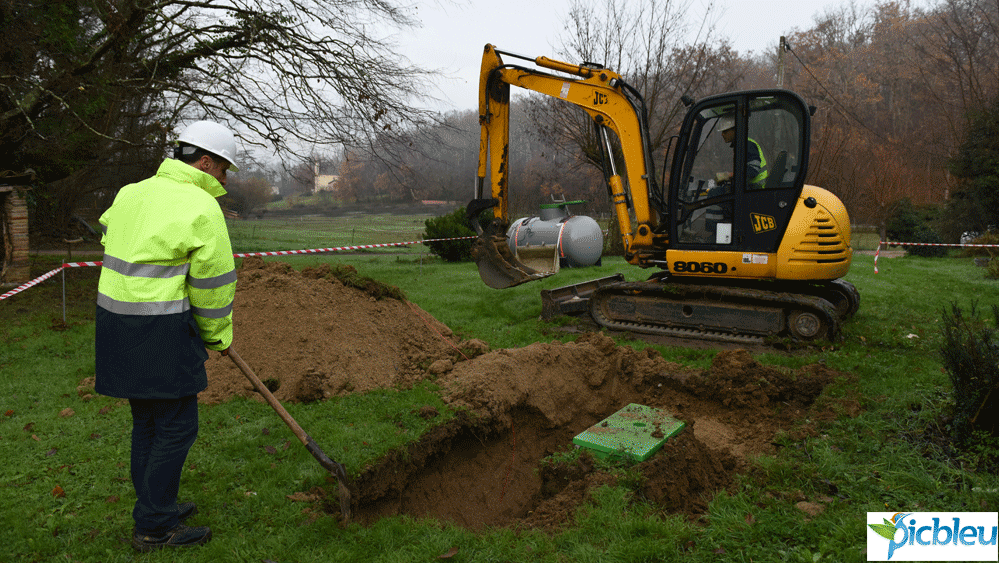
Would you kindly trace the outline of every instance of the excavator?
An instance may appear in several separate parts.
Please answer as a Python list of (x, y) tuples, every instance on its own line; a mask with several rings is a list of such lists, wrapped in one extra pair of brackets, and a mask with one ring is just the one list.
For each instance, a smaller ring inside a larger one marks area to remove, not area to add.
[[(485, 45), (479, 91), (480, 146), (475, 195), (465, 212), (478, 235), (471, 253), (484, 283), (499, 290), (552, 275), (521, 263), (508, 245), (510, 87), (516, 86), (578, 106), (591, 117), (602, 148), (605, 180), (627, 263), (657, 270), (644, 281), (628, 281), (618, 275), (542, 292), (543, 316), (587, 311), (597, 324), (612, 330), (741, 343), (758, 343), (778, 338), (806, 341), (837, 338), (842, 325), (859, 307), (861, 297), (854, 286), (843, 279), (852, 261), (850, 222), (845, 206), (833, 193), (805, 183), (809, 153), (811, 108), (796, 93), (781, 89), (746, 90), (710, 96), (697, 101), (682, 96), (687, 111), (678, 134), (668, 145), (661, 182), (657, 184), (644, 100), (639, 92), (614, 71), (592, 63), (573, 64), (544, 57), (526, 57)], [(532, 66), (505, 63), (501, 56), (531, 62)]]

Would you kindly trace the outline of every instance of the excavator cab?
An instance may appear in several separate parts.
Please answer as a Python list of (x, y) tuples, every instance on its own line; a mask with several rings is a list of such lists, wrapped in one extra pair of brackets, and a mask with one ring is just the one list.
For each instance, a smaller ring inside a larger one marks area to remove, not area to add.
[(690, 108), (683, 125), (672, 169), (668, 199), (674, 208), (669, 217), (672, 248), (680, 250), (728, 251), (772, 253), (777, 249), (803, 186), (809, 150), (809, 123), (807, 106), (798, 95), (785, 90), (758, 90), (715, 96), (701, 100)]

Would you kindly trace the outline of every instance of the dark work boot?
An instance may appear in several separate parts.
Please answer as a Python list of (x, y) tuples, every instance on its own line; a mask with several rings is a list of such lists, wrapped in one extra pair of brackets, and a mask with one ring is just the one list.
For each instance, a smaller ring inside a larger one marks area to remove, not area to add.
[(207, 543), (211, 538), (211, 529), (207, 527), (190, 527), (180, 524), (160, 535), (142, 535), (134, 533), (131, 545), (140, 552), (147, 552), (166, 547), (181, 547), (201, 545)]

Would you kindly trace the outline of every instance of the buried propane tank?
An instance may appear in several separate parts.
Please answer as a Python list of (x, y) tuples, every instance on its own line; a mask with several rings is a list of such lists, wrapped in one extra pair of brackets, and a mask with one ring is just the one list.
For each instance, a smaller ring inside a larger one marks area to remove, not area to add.
[(591, 217), (571, 214), (568, 205), (581, 204), (586, 201), (567, 201), (540, 205), (540, 216), (521, 218), (513, 222), (507, 232), (508, 245), (512, 253), (522, 263), (540, 272), (557, 272), (560, 267), (582, 267), (599, 265), (603, 248), (603, 233), (597, 222)]

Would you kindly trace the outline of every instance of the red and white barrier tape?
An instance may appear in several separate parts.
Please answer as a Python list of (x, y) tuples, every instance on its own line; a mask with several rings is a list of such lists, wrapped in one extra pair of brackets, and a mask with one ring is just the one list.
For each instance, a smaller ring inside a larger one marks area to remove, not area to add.
[(998, 248), (1000, 245), (992, 244), (959, 244), (937, 243), (911, 243), (880, 241), (877, 246), (874, 259), (874, 273), (879, 273), (877, 265), (880, 252), (882, 245), (891, 246), (916, 246), (949, 247), (991, 248)]
[[(281, 251), (242, 253), (233, 253), (234, 257), (242, 258), (254, 256), (272, 256), (285, 255), (308, 254), (392, 247), (454, 240), (466, 240), (478, 238), (474, 236), (467, 237), (432, 239), (395, 243), (363, 245), (329, 248)], [(12, 296), (48, 279), (66, 268), (102, 266), (102, 261), (86, 261), (82, 262), (65, 263), (60, 267), (49, 272), (10, 291), (0, 295), (0, 301)]]
[(891, 242), (880, 242), (879, 245), (894, 246), (926, 246), (949, 247), (985, 247), (996, 248), (999, 246), (995, 244), (958, 244), (936, 243), (913, 243)]
[(342, 247), (296, 250), (243, 253), (234, 253), (234, 257), (242, 258), (256, 256), (274, 256), (304, 254), (310, 254), (332, 252), (370, 249), (403, 246), (408, 246), (416, 244), (421, 244), (429, 242), (437, 242), (455, 240), (465, 240), (478, 238), (474, 236), (464, 237), (436, 239), (429, 239), (395, 243), (391, 243), (360, 245)]
[(60, 267), (48, 272), (37, 278), (17, 287), (12, 290), (0, 295), (0, 301), (16, 294), (37, 284), (50, 278), (64, 269), (61, 265)]

